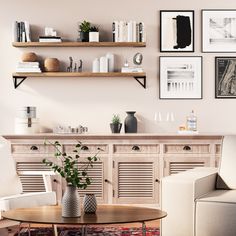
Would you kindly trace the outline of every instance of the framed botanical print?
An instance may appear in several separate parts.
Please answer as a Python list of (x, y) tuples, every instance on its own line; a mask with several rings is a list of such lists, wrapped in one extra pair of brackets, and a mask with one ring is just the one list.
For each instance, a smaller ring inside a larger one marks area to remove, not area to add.
[(188, 11), (182, 10), (178, 11), (170, 10), (161, 10), (160, 13), (160, 51), (163, 52), (194, 52), (194, 11)]
[(202, 10), (202, 52), (236, 52), (236, 10)]
[(160, 99), (202, 99), (202, 57), (198, 56), (184, 57), (186, 56), (174, 56), (176, 57), (168, 56), (161, 56), (160, 59), (160, 78), (159, 93)]
[(236, 98), (236, 57), (216, 57), (215, 60), (215, 97), (218, 98)]

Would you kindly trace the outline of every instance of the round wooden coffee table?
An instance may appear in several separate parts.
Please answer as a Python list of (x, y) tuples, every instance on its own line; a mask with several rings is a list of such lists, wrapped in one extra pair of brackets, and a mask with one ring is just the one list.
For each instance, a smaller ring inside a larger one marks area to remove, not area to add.
[(65, 218), (61, 216), (61, 206), (47, 206), (32, 208), (26, 208), (18, 209), (7, 211), (2, 213), (2, 216), (7, 219), (18, 221), (21, 223), (52, 224), (54, 229), (54, 235), (57, 236), (57, 229), (56, 225), (62, 224), (65, 225), (82, 225), (82, 235), (87, 235), (87, 225), (106, 224), (110, 224), (131, 223), (138, 222), (142, 223), (142, 229), (143, 235), (146, 235), (146, 227), (145, 222), (159, 219), (163, 218), (167, 216), (166, 212), (157, 209), (153, 209), (149, 208), (128, 206), (108, 205), (99, 205), (96, 214), (84, 214), (82, 213), (81, 217), (75, 218)]

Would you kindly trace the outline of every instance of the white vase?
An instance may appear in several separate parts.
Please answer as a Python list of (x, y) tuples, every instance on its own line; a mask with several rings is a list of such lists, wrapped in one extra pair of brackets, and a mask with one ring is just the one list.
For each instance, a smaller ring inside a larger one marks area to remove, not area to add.
[(110, 53), (108, 53), (107, 52), (106, 57), (108, 60), (108, 72), (114, 72), (114, 54)]
[(99, 72), (100, 72), (100, 63), (98, 58), (95, 58), (93, 62), (93, 64), (92, 68), (94, 73)]
[(89, 32), (89, 42), (99, 42), (99, 32)]
[(94, 194), (85, 194), (83, 201), (83, 207), (84, 213), (95, 213), (97, 208), (97, 203), (96, 198)]
[(76, 187), (69, 185), (68, 185), (62, 199), (62, 217), (80, 217), (81, 215), (80, 197)]
[(105, 57), (100, 57), (100, 72), (106, 72), (104, 73), (108, 72), (108, 59)]

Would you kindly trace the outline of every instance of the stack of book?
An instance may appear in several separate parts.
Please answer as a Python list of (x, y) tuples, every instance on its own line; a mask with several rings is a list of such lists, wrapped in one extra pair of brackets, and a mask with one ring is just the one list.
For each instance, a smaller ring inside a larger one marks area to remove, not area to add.
[(16, 69), (16, 72), (30, 72), (28, 73), (33, 72), (33, 73), (36, 72), (40, 73), (42, 72), (39, 66), (39, 62), (19, 62)]
[(61, 37), (57, 36), (40, 36), (39, 38), (39, 42), (62, 42), (62, 41)]
[(22, 20), (21, 22), (15, 21), (13, 24), (13, 41), (16, 42), (29, 42), (31, 41), (30, 34), (30, 26), (29, 22), (25, 21), (23, 22)]
[(144, 72), (143, 68), (139, 67), (122, 67), (121, 70), (121, 72), (126, 73), (135, 73)]
[(128, 21), (130, 22), (122, 21), (114, 21), (112, 25), (113, 41), (114, 42), (146, 42), (146, 34), (145, 27), (143, 22), (138, 23), (135, 21)]

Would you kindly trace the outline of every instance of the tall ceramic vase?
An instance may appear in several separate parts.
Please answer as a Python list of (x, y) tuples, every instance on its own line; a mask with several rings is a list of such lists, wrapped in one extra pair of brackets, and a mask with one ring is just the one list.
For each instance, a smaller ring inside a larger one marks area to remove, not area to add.
[(80, 197), (76, 187), (69, 185), (68, 185), (62, 199), (62, 217), (80, 217), (81, 215)]
[(95, 213), (97, 208), (97, 204), (96, 197), (94, 194), (85, 194), (83, 201), (83, 207), (84, 213)]
[(125, 133), (137, 133), (137, 120), (135, 116), (134, 117), (135, 111), (127, 111), (126, 114), (127, 112), (127, 117), (125, 119)]

